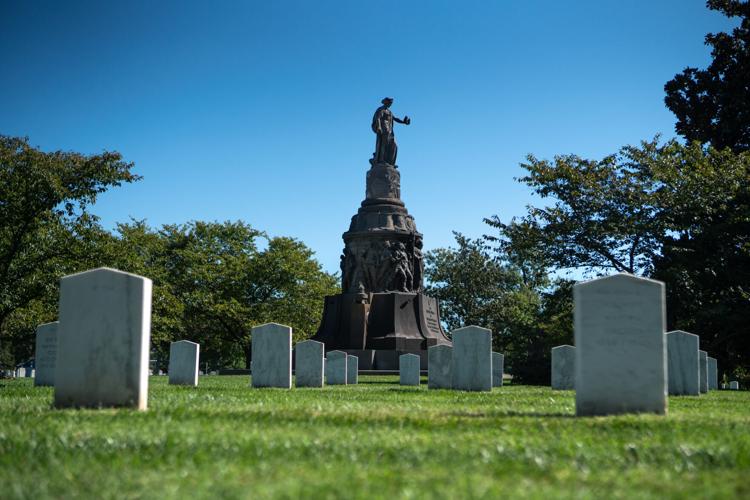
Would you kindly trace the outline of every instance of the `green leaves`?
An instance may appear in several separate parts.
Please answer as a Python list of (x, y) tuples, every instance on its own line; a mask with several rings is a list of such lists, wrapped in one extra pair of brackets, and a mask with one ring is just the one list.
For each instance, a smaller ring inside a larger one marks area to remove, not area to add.
[(552, 283), (546, 274), (539, 272), (544, 265), (524, 258), (536, 255), (530, 246), (510, 258), (505, 254), (493, 249), (486, 238), (473, 240), (455, 232), (457, 247), (437, 249), (426, 254), (427, 293), (440, 300), (441, 318), (450, 330), (469, 325), (477, 325), (493, 330), (493, 347), (506, 355), (506, 362), (517, 381), (525, 383), (548, 383), (550, 376), (550, 349), (555, 345), (572, 342), (572, 296), (569, 282), (559, 280)]
[(519, 276), (492, 259), (487, 246), (482, 240), (472, 240), (454, 232), (458, 248), (441, 248), (427, 253), (425, 259), (425, 273), (428, 283), (426, 290), (427, 294), (440, 299), (441, 318), (450, 330), (469, 325), (474, 325), (490, 328), (494, 318), (498, 315), (501, 305), (498, 299), (515, 286), (519, 281)]
[(750, 72), (750, 3), (746, 1), (730, 0), (708, 0), (707, 5), (710, 9), (720, 11), (728, 17), (741, 17), (741, 23), (730, 33), (707, 34), (704, 42), (711, 47), (712, 63), (704, 70), (688, 67), (665, 84), (665, 105), (677, 116), (676, 131), (688, 140), (711, 144), (718, 149), (730, 148), (736, 152), (750, 150), (750, 89), (747, 76)]
[(315, 333), (321, 318), (324, 296), (338, 293), (337, 278), (322, 271), (311, 250), (299, 241), (285, 237), (268, 238), (265, 234), (240, 221), (223, 223), (196, 221), (181, 225), (165, 225), (159, 231), (151, 229), (141, 220), (118, 226), (119, 236), (109, 242), (112, 266), (150, 277), (154, 282), (152, 341), (161, 364), (166, 364), (169, 342), (183, 338), (201, 343), (201, 359), (215, 367), (244, 367), (250, 341), (250, 331), (253, 326), (268, 322), (279, 322), (293, 327), (295, 340), (307, 338)]
[(292, 325), (296, 341), (313, 335), (321, 318), (324, 295), (339, 293), (338, 278), (323, 272), (310, 249), (295, 239), (283, 237), (271, 238), (243, 222), (195, 222), (152, 229), (143, 220), (119, 224), (115, 235), (103, 230), (87, 209), (106, 189), (141, 179), (131, 172), (132, 164), (123, 161), (119, 153), (106, 152), (93, 156), (64, 152), (46, 153), (30, 146), (26, 139), (0, 136), (0, 339), (0, 363), (9, 364), (31, 358), (35, 325), (56, 319), (58, 282), (63, 275), (100, 266), (110, 266), (153, 279), (152, 342), (158, 362), (165, 369), (169, 342), (185, 338), (202, 343), (202, 359), (215, 367), (244, 366), (253, 325), (271, 321)]
[[(750, 345), (743, 319), (750, 314), (750, 201), (750, 153), (737, 154), (728, 149), (720, 150), (695, 142), (685, 145), (673, 140), (661, 144), (658, 138), (625, 148), (600, 160), (585, 159), (575, 155), (556, 156), (552, 162), (531, 157), (522, 165), (529, 173), (520, 179), (545, 201), (545, 205), (528, 207), (527, 214), (504, 223), (498, 215), (485, 220), (497, 232), (487, 240), (496, 245), (500, 259), (505, 259), (521, 272), (525, 284), (543, 284), (546, 275), (574, 270), (585, 275), (624, 272), (655, 277), (667, 282), (668, 328), (678, 328), (701, 334), (701, 346), (718, 356), (720, 365), (742, 373), (748, 372), (746, 360)], [(562, 323), (551, 319), (538, 329), (548, 332), (560, 331)], [(539, 339), (528, 344), (529, 353), (546, 341)]]
[[(521, 265), (530, 258), (546, 267), (570, 268), (589, 267), (635, 273), (647, 270), (656, 247), (655, 239), (661, 231), (654, 196), (656, 189), (653, 179), (648, 176), (648, 166), (639, 160), (639, 154), (652, 151), (657, 145), (656, 139), (651, 142), (643, 142), (642, 149), (625, 147), (618, 153), (599, 160), (587, 160), (574, 155), (556, 156), (553, 162), (529, 156), (526, 163), (521, 164), (529, 173), (518, 180), (528, 185), (541, 197), (551, 199), (552, 204), (542, 207), (529, 207), (526, 217), (512, 219), (507, 225), (496, 216), (485, 220), (489, 225), (498, 229), (499, 235), (491, 238), (499, 243), (500, 249)], [(537, 277), (543, 271), (537, 268), (534, 273)]]
[[(30, 337), (36, 324), (55, 319), (54, 307), (58, 280), (62, 275), (79, 270), (91, 259), (91, 242), (98, 238), (97, 233), (101, 231), (94, 217), (87, 213), (88, 207), (95, 201), (98, 194), (114, 186), (140, 179), (131, 172), (132, 163), (124, 162), (119, 153), (109, 152), (90, 156), (69, 152), (44, 152), (31, 146), (26, 138), (0, 136), (0, 338), (6, 340), (11, 336)], [(22, 342), (14, 347), (15, 353), (11, 355), (4, 344), (0, 345), (5, 359), (30, 357), (32, 343)], [(18, 321), (21, 317), (29, 319), (27, 323)]]

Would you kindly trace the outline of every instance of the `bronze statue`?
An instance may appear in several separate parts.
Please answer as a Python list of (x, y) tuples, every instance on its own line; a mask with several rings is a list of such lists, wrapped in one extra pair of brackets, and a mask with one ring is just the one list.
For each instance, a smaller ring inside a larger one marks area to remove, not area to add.
[(407, 115), (402, 119), (395, 116), (389, 109), (393, 102), (393, 98), (387, 97), (381, 100), (383, 105), (376, 110), (373, 117), (372, 128), (377, 137), (376, 142), (376, 149), (372, 159), (373, 164), (384, 163), (396, 166), (397, 146), (393, 130), (393, 122), (410, 125), (410, 119)]

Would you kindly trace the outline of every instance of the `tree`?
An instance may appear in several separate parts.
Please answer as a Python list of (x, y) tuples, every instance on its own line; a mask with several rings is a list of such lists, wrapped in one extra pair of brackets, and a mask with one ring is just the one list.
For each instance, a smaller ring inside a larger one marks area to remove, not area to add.
[(721, 151), (703, 148), (696, 143), (686, 149), (689, 154), (683, 161), (684, 168), (672, 172), (664, 190), (662, 215), (669, 230), (664, 236), (661, 251), (655, 258), (652, 276), (667, 283), (667, 304), (668, 324), (671, 329), (681, 329), (699, 334), (701, 338), (701, 347), (719, 360), (720, 369), (729, 376), (750, 382), (750, 335), (746, 319), (750, 314), (750, 205), (750, 153), (734, 154), (728, 149)]
[(294, 342), (307, 339), (316, 333), (321, 321), (325, 296), (341, 293), (338, 277), (324, 272), (318, 261), (314, 259), (314, 252), (301, 242), (291, 237), (275, 237), (268, 240), (268, 247), (258, 255), (251, 270), (251, 280), (253, 284), (250, 294), (254, 301), (258, 322), (280, 322), (293, 326)]
[(425, 276), (427, 280), (426, 293), (440, 300), (441, 318), (446, 325), (449, 331), (469, 325), (491, 328), (495, 320), (502, 312), (501, 299), (521, 283), (520, 276), (492, 258), (489, 247), (484, 241), (467, 238), (458, 232), (453, 232), (458, 248), (438, 248), (425, 254)]
[[(72, 152), (44, 152), (30, 145), (25, 138), (0, 136), (0, 339), (8, 340), (12, 334), (33, 338), (33, 328), (26, 327), (19, 330), (20, 317), (52, 320), (46, 314), (44, 304), (54, 300), (60, 276), (78, 270), (79, 263), (87, 259), (90, 236), (100, 230), (96, 218), (88, 213), (88, 208), (95, 202), (98, 195), (112, 187), (138, 180), (138, 176), (131, 173), (132, 163), (124, 162), (118, 152), (107, 152), (97, 155), (84, 155)], [(14, 357), (30, 354), (29, 342), (23, 342), (24, 349), (15, 353)], [(9, 361), (8, 352), (3, 345), (3, 360)], [(37, 312), (30, 317), (31, 310)]]
[(575, 155), (556, 156), (552, 162), (529, 155), (526, 163), (520, 164), (529, 174), (517, 180), (526, 184), (543, 199), (551, 198), (554, 204), (542, 207), (529, 206), (527, 215), (521, 218), (514, 218), (506, 225), (496, 214), (484, 221), (499, 231), (489, 238), (499, 243), (500, 251), (517, 261), (521, 267), (534, 263), (535, 267), (527, 270), (528, 279), (541, 279), (546, 268), (552, 266), (559, 269), (574, 268), (598, 269), (632, 273), (642, 273), (647, 271), (658, 248), (658, 238), (663, 232), (660, 219), (656, 215), (657, 186), (650, 174), (650, 168), (663, 150), (656, 140), (641, 143), (641, 148), (626, 146), (616, 153), (599, 160), (588, 160)]
[[(673, 327), (701, 333), (701, 345), (718, 357), (720, 367), (730, 376), (750, 382), (750, 336), (744, 319), (750, 314), (750, 252), (748, 239), (750, 232), (750, 195), (747, 156), (726, 154), (721, 159), (716, 152), (708, 151), (709, 156), (721, 160), (711, 169), (686, 168), (682, 173), (682, 199), (673, 205), (671, 227), (678, 229), (665, 237), (662, 253), (655, 260), (654, 276), (667, 282), (668, 321)], [(707, 6), (730, 17), (741, 17), (740, 25), (730, 33), (707, 34), (705, 41), (711, 48), (712, 62), (704, 71), (688, 67), (665, 85), (665, 104), (677, 117), (676, 130), (688, 140), (709, 143), (718, 149), (731, 148), (735, 153), (750, 152), (750, 12), (750, 2), (733, 0), (708, 0)]]
[(735, 154), (730, 149), (720, 150), (695, 142), (685, 145), (673, 140), (660, 145), (655, 139), (638, 147), (628, 146), (600, 161), (582, 159), (576, 156), (556, 157), (554, 163), (533, 159), (525, 165), (530, 174), (520, 179), (544, 198), (553, 198), (550, 206), (530, 207), (525, 217), (505, 224), (496, 216), (486, 220), (498, 233), (491, 238), (497, 242), (499, 251), (518, 261), (531, 260), (530, 269), (549, 268), (552, 272), (574, 268), (586, 274), (600, 274), (615, 271), (646, 275), (665, 281), (667, 287), (668, 327), (685, 329), (701, 335), (701, 345), (717, 356), (721, 365), (730, 372), (750, 374), (750, 342), (743, 319), (750, 315), (750, 205), (750, 153)]
[[(299, 241), (285, 237), (270, 238), (242, 221), (221, 223), (196, 221), (181, 225), (165, 225), (159, 230), (152, 230), (141, 220), (118, 226), (118, 236), (108, 243), (109, 249), (102, 252), (114, 267), (150, 277), (153, 281), (152, 345), (159, 368), (166, 368), (170, 341), (185, 339), (201, 343), (201, 359), (214, 367), (247, 366), (251, 327), (268, 322), (279, 322), (293, 327), (295, 341), (314, 335), (321, 318), (324, 296), (338, 293), (337, 278), (322, 271), (311, 250)], [(265, 240), (267, 244), (264, 250), (259, 249), (258, 240)]]
[[(517, 383), (550, 383), (550, 349), (556, 345), (572, 342), (572, 299), (570, 282), (559, 280), (552, 282), (546, 278), (537, 280), (526, 280), (518, 266), (508, 260), (506, 254), (493, 251), (486, 239), (473, 240), (454, 232), (457, 248), (439, 248), (426, 254), (427, 293), (440, 300), (442, 318), (449, 330), (469, 325), (476, 325), (491, 329), (493, 333), (493, 348), (505, 354), (507, 367)], [(539, 263), (521, 262), (524, 269), (540, 269)]]
[(750, 2), (735, 0), (708, 0), (707, 8), (719, 11), (729, 17), (741, 17), (741, 24), (730, 33), (707, 34), (704, 42), (711, 47), (712, 63), (704, 70), (689, 67), (665, 84), (665, 105), (677, 116), (676, 131), (690, 142), (710, 143), (717, 149), (728, 147), (737, 152), (750, 150), (750, 71)]
[(551, 379), (551, 351), (553, 347), (565, 344), (573, 345), (573, 304), (572, 287), (575, 282), (565, 279), (554, 279), (547, 288), (539, 290), (525, 288), (515, 295), (509, 303), (516, 306), (507, 313), (506, 327), (503, 337), (503, 351), (509, 360), (509, 366), (515, 382), (530, 384), (550, 385)]

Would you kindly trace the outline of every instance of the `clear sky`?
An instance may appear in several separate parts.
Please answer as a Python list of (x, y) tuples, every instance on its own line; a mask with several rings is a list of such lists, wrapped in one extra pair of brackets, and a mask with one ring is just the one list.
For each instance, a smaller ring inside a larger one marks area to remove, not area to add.
[(391, 1), (283, 1), (203, 2), (181, 1), (76, 2), (0, 1), (0, 134), (29, 136), (31, 143), (47, 150), (120, 151), (144, 179), (102, 195), (94, 210), (107, 228), (133, 217), (157, 225), (195, 220), (243, 220), (273, 235), (296, 236), (313, 249), (326, 270), (337, 272), (343, 234), (364, 196), (365, 173), (375, 144), (369, 121), (383, 96), (393, 96), (396, 116), (410, 115), (413, 124), (396, 128), (403, 197), (429, 249), (453, 244), (452, 229), (476, 237), (489, 231), (482, 217), (522, 215), (533, 197), (513, 178), (523, 174), (518, 165), (529, 152), (544, 158), (571, 153), (597, 158), (659, 133), (672, 138), (675, 117), (663, 106), (663, 84), (686, 66), (704, 67), (711, 59), (702, 39), (707, 32), (731, 29), (735, 23), (706, 8), (703, 0)]

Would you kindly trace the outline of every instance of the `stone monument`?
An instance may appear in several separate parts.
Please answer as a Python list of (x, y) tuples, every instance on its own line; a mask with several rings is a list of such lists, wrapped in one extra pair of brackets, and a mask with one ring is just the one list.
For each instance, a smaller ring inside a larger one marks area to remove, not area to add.
[(342, 294), (326, 297), (322, 321), (314, 340), (325, 343), (326, 351), (341, 350), (358, 357), (360, 370), (398, 370), (399, 356), (407, 352), (420, 355), (422, 367), (426, 368), (428, 347), (451, 344), (441, 327), (438, 300), (423, 294), (423, 235), (417, 231), (413, 217), (409, 215), (400, 193), (400, 173), (396, 164), (397, 148), (393, 131), (394, 122), (409, 125), (410, 118), (398, 119), (390, 110), (393, 98), (385, 98), (373, 116), (372, 129), (376, 136), (376, 147), (366, 177), (366, 194), (356, 215), (352, 217), (349, 229), (343, 234), (344, 246), (341, 258)]

